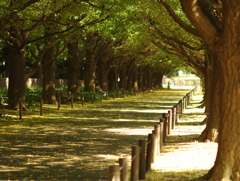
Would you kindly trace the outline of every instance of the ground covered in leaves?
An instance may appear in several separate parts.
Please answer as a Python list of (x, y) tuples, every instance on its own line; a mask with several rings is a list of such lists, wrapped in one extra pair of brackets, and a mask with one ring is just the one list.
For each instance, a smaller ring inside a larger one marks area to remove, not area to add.
[[(118, 99), (114, 99), (93, 104), (87, 104), (83, 106), (79, 103), (75, 103), (73, 108), (69, 105), (63, 105), (59, 112), (56, 105), (44, 105), (43, 110), (43, 116), (39, 116), (39, 110), (23, 113), (23, 119), (19, 121), (18, 112), (7, 110), (7, 117), (0, 117), (0, 180), (78, 180), (89, 181), (104, 180), (108, 179), (108, 170), (109, 166), (115, 163), (121, 157), (128, 157), (130, 163), (131, 147), (137, 145), (139, 139), (147, 139), (147, 135), (152, 131), (154, 124), (159, 121), (160, 116), (178, 102), (189, 90), (160, 90), (147, 94)], [(197, 132), (189, 136), (180, 135), (176, 132), (167, 138), (168, 142), (164, 149), (166, 154), (177, 149), (176, 140), (183, 141), (187, 141), (197, 135), (203, 127), (201, 125)], [(174, 169), (165, 169), (160, 166), (161, 161), (153, 164), (157, 172), (148, 173), (147, 180), (160, 180), (156, 178), (165, 177), (165, 174), (173, 175)], [(187, 120), (188, 116), (183, 115), (181, 124), (176, 128), (184, 133), (188, 131), (184, 130), (180, 126), (185, 126), (192, 122), (196, 117)], [(199, 170), (201, 175), (202, 171), (197, 169), (192, 171), (195, 175)], [(184, 174), (185, 169), (178, 169), (176, 173), (183, 172)], [(193, 123), (196, 127), (199, 124), (194, 121)], [(196, 118), (198, 122), (201, 119)]]
[(206, 126), (201, 124), (205, 117), (204, 113), (204, 109), (199, 109), (198, 106), (203, 96), (199, 95), (194, 97), (191, 103), (184, 112), (180, 119), (177, 126), (167, 138), (166, 143), (161, 153), (157, 159), (155, 163), (152, 163), (153, 171), (147, 174), (147, 178), (146, 181), (180, 181), (201, 180), (200, 177), (204, 176), (213, 165), (216, 157), (217, 147), (217, 143), (209, 142), (199, 142), (196, 140)]

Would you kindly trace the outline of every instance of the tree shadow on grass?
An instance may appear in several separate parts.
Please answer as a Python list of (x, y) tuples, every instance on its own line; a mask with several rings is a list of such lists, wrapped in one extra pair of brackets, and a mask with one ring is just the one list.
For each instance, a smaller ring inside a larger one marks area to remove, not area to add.
[[(121, 103), (114, 101), (105, 102), (93, 105), (89, 104), (82, 106), (79, 104), (75, 104), (73, 109), (68, 105), (62, 105), (59, 112), (56, 105), (44, 105), (43, 110), (43, 116), (40, 116), (38, 110), (31, 112), (24, 112), (22, 121), (18, 119), (18, 112), (11, 112), (16, 118), (0, 121), (0, 180), (74, 180), (95, 181), (99, 179), (108, 179), (108, 167), (116, 162), (120, 156), (130, 158), (131, 152), (131, 147), (137, 144), (139, 139), (147, 139), (147, 134), (152, 131), (154, 124), (159, 121), (162, 112), (167, 110), (160, 110), (172, 101), (176, 101), (176, 98), (179, 93), (186, 94), (186, 91), (174, 91), (175, 97), (171, 97), (172, 92), (168, 92), (160, 91), (161, 95), (150, 94), (145, 97), (139, 97), (126, 101), (126, 99)], [(161, 104), (161, 100), (167, 101)]]

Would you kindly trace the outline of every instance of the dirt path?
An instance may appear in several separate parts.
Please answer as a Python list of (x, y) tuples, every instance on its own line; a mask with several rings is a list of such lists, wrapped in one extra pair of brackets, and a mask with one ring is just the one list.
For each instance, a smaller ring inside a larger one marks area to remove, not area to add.
[(164, 181), (186, 181), (190, 180), (195, 179), (206, 174), (209, 169), (213, 166), (215, 160), (217, 149), (217, 143), (208, 142), (204, 143), (198, 142), (193, 140), (202, 132), (202, 130), (206, 127), (198, 124), (202, 122), (206, 115), (199, 115), (205, 110), (196, 108), (198, 106), (198, 102), (201, 98), (201, 96), (195, 96), (192, 103), (184, 113), (185, 113), (181, 118), (175, 130), (173, 130), (171, 135), (167, 138), (165, 146), (163, 152), (159, 156), (156, 162), (152, 164), (154, 171), (148, 174), (146, 180), (157, 181), (159, 180)]

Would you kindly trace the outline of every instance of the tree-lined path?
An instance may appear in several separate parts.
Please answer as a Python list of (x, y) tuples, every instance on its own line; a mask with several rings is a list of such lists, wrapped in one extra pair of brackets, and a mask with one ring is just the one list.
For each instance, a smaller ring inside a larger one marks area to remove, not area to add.
[(0, 180), (4, 180), (8, 179), (13, 180), (17, 179), (22, 180), (95, 180), (108, 178), (108, 167), (117, 161), (119, 157), (128, 157), (130, 162), (131, 147), (137, 144), (139, 139), (147, 139), (147, 134), (152, 131), (153, 125), (159, 121), (160, 116), (178, 102), (189, 90), (160, 90), (147, 94), (136, 96), (130, 96), (126, 98), (100, 102), (96, 104), (87, 104), (83, 106), (79, 103), (75, 103), (73, 108), (69, 105), (62, 105), (59, 112), (56, 105), (44, 105), (43, 110), (43, 116), (39, 116), (39, 111), (24, 112), (23, 119), (19, 121), (17, 112), (8, 110), (8, 114), (13, 118), (1, 120), (0, 125), (0, 161)]

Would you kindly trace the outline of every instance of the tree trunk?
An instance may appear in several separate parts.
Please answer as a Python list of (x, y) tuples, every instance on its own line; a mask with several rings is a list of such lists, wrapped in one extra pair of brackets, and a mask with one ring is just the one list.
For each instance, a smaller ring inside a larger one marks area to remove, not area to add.
[(136, 64), (134, 62), (133, 68), (132, 66), (133, 78), (132, 77), (133, 85), (133, 89), (134, 91), (138, 91), (139, 87), (138, 89), (138, 68)]
[(118, 88), (118, 72), (116, 67), (112, 67), (114, 68), (111, 68), (108, 74), (109, 89), (112, 90), (118, 90), (119, 86)]
[(55, 75), (56, 67), (54, 57), (54, 49), (55, 51), (54, 45), (47, 47), (47, 49), (44, 54), (43, 57), (43, 63), (42, 61), (43, 66), (42, 70), (43, 76), (43, 89), (42, 94), (43, 102), (46, 104), (55, 104), (57, 103), (55, 93)]
[(126, 77), (128, 77), (127, 82), (127, 88), (126, 88), (128, 91), (132, 91), (133, 89), (133, 72), (131, 70), (128, 72), (128, 76)]
[(95, 93), (95, 78), (96, 64), (94, 56), (91, 52), (92, 51), (87, 51), (87, 55), (86, 57), (87, 61), (85, 67), (85, 89), (90, 91), (94, 91)]
[(80, 68), (80, 59), (78, 45), (78, 41), (75, 42), (67, 44), (68, 52), (68, 91), (73, 93), (75, 95), (79, 95), (79, 86)]
[(107, 65), (108, 58), (107, 54), (101, 54), (103, 55), (99, 58), (98, 63), (98, 82), (100, 86), (103, 90), (107, 92), (108, 90), (108, 79), (109, 67)]
[(12, 109), (18, 109), (19, 107), (20, 101), (22, 101), (24, 105), (24, 108), (26, 108), (25, 105), (25, 64), (26, 50), (26, 46), (24, 46), (20, 49), (19, 47), (11, 46), (9, 46), (8, 62), (9, 74), (9, 81), (8, 96), (8, 100), (9, 108)]
[(150, 68), (147, 68), (146, 73), (145, 77), (146, 75), (146, 85), (147, 89), (151, 89), (152, 87), (152, 75), (153, 73)]
[[(210, 86), (208, 81), (206, 78), (206, 84), (207, 84), (206, 88), (207, 90), (205, 91), (209, 92), (209, 94), (207, 98), (207, 107), (206, 111), (208, 111), (207, 122), (205, 130), (204, 130), (199, 138), (199, 141), (205, 141), (207, 140), (217, 142), (218, 136), (219, 121), (220, 119), (219, 114), (220, 114), (219, 110), (220, 106), (220, 96), (219, 98), (220, 91), (220, 87), (218, 77), (219, 77), (218, 66), (218, 61), (214, 60), (212, 60), (212, 65), (213, 63), (212, 70), (213, 68), (212, 73), (208, 73), (208, 75), (211, 74)], [(209, 72), (211, 71), (210, 69)]]
[(128, 78), (127, 73), (127, 69), (125, 65), (125, 64), (121, 66), (120, 73), (120, 80), (119, 87), (124, 90), (126, 90), (127, 84), (127, 80)]
[(138, 67), (138, 85), (140, 90), (144, 89), (143, 88), (143, 72), (142, 67)]

